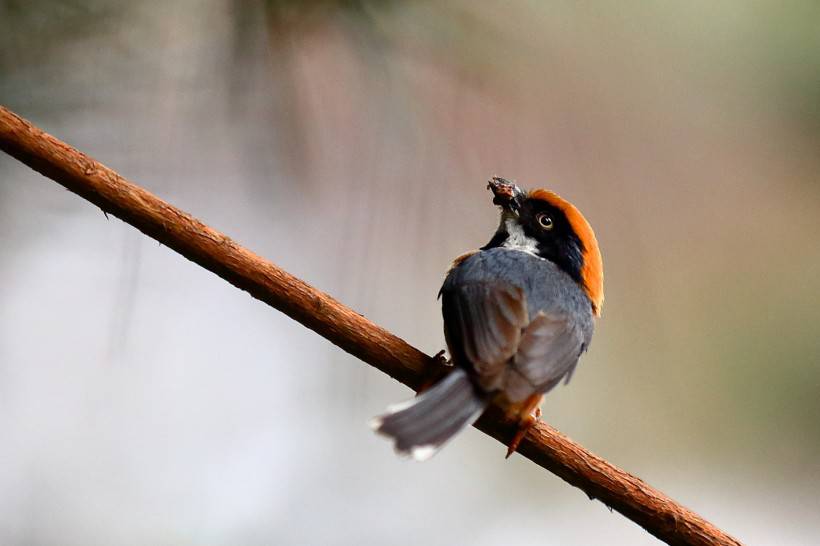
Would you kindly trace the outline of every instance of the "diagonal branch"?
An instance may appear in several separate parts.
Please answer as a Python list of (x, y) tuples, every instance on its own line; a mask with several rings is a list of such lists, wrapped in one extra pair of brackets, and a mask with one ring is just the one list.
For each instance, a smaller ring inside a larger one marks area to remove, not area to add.
[[(418, 388), (437, 361), (323, 293), (241, 246), (229, 238), (125, 179), (115, 172), (0, 106), (0, 149), (163, 244), (304, 325), (351, 354), (414, 389)], [(629, 518), (668, 544), (715, 545), (740, 545), (738, 541), (651, 486), (593, 454), (541, 421), (529, 431), (518, 449), (521, 454)], [(476, 424), (477, 428), (503, 442), (507, 443), (515, 432), (515, 424), (505, 419), (501, 411), (491, 408)]]

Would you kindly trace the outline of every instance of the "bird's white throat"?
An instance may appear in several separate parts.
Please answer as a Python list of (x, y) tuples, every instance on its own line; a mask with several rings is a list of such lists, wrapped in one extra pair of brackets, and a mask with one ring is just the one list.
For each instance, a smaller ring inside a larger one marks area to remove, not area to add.
[(517, 222), (515, 218), (505, 217), (502, 221), (505, 230), (508, 236), (501, 247), (527, 252), (537, 256), (537, 240), (526, 235), (522, 226)]

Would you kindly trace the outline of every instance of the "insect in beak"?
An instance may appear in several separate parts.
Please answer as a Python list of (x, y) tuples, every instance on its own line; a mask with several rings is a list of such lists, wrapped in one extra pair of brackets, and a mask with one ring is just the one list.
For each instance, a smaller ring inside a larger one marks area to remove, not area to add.
[(518, 187), (515, 183), (500, 177), (494, 177), (488, 181), (488, 188), (493, 192), (494, 196), (493, 203), (500, 206), (513, 213), (518, 214), (522, 202), (525, 197), (525, 192)]

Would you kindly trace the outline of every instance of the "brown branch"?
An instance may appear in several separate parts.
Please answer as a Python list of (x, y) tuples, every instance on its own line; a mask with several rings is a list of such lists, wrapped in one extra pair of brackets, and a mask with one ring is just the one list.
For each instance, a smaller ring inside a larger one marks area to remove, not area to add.
[[(113, 171), (0, 106), (0, 149), (163, 244), (289, 316), (353, 355), (416, 390), (436, 361), (332, 298), (241, 246), (229, 238), (125, 179)], [(531, 429), (520, 445), (521, 454), (629, 518), (668, 544), (716, 545), (736, 545), (740, 543), (699, 516), (637, 478), (610, 464), (542, 422)], [(505, 444), (514, 435), (514, 424), (506, 420), (498, 409), (491, 408), (475, 426)]]

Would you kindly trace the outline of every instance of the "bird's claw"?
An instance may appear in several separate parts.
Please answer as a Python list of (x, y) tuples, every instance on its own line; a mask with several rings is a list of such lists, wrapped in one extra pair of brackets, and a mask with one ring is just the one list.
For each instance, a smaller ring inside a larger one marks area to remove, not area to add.
[(526, 400), (521, 410), (516, 432), (511, 441), (508, 445), (508, 449), (504, 459), (509, 458), (518, 448), (521, 442), (534, 424), (540, 419), (542, 414), (540, 404), (544, 395), (538, 394), (532, 396)]
[(451, 366), (449, 361), (445, 356), (445, 350), (441, 350), (431, 358), (431, 364), (424, 372), (424, 376), (417, 391), (417, 395), (420, 394), (434, 385), (448, 373), (451, 371)]

